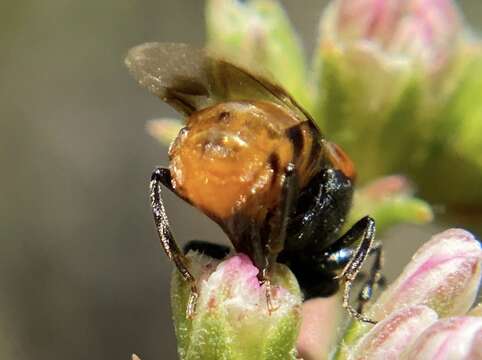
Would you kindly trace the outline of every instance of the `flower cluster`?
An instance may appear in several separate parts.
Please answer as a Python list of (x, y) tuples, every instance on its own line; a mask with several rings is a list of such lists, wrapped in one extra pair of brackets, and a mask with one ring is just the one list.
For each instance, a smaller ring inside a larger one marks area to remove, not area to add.
[[(386, 175), (401, 172), (414, 180), (424, 197), (439, 203), (469, 207), (482, 205), (482, 103), (479, 98), (482, 91), (482, 53), (480, 43), (467, 29), (460, 11), (453, 0), (332, 0), (323, 14), (319, 26), (319, 39), (310, 69), (298, 38), (280, 4), (273, 0), (206, 0), (207, 46), (216, 53), (267, 69), (313, 116), (324, 132), (346, 150), (357, 166), (360, 182), (365, 183), (355, 195), (354, 206), (346, 226), (363, 215), (373, 214), (381, 231), (399, 222), (423, 223), (431, 220), (433, 215), (427, 203), (413, 197), (412, 187), (404, 177)], [(355, 321), (343, 324), (337, 298), (303, 302), (296, 280), (287, 267), (279, 265), (274, 270), (272, 294), (278, 309), (271, 314), (266, 307), (266, 287), (258, 282), (258, 270), (244, 254), (233, 254), (222, 262), (197, 254), (190, 254), (190, 260), (200, 293), (196, 316), (190, 321), (185, 314), (190, 288), (174, 271), (171, 291), (173, 314), (180, 358), (184, 360), (203, 359), (372, 359), (482, 359), (482, 305), (473, 308), (481, 278), (482, 254), (480, 243), (467, 231), (452, 228), (435, 236), (418, 251), (402, 273), (367, 310), (367, 316), (379, 321), (375, 326)], [(176, 120), (165, 119), (149, 123), (148, 131), (164, 144), (173, 138), (182, 124)], [(334, 337), (343, 328), (339, 341)]]
[[(350, 155), (359, 169), (359, 180), (363, 182), (394, 173), (402, 173), (413, 179), (426, 199), (456, 207), (478, 206), (482, 201), (482, 127), (480, 93), (482, 89), (482, 48), (479, 40), (468, 30), (461, 13), (453, 0), (332, 0), (323, 12), (319, 26), (319, 41), (315, 49), (311, 67), (305, 66), (308, 62), (298, 37), (281, 5), (275, 0), (206, 0), (207, 47), (216, 53), (272, 74), (273, 79), (287, 89), (313, 116), (324, 132)], [(153, 126), (155, 136), (165, 143), (181, 125), (179, 121), (164, 120)], [(434, 182), (432, 178), (443, 178), (444, 182)]]
[[(367, 315), (380, 321), (375, 325), (354, 321), (347, 327), (341, 341), (332, 349), (328, 339), (336, 332), (339, 325), (336, 308), (337, 299), (313, 300), (301, 305), (301, 296), (293, 275), (286, 267), (279, 265), (275, 270), (275, 285), (272, 290), (278, 309), (270, 314), (266, 305), (266, 290), (257, 277), (258, 272), (247, 256), (241, 254), (233, 255), (221, 262), (196, 254), (191, 254), (191, 260), (198, 278), (200, 297), (196, 317), (192, 320), (186, 319), (185, 312), (190, 286), (184, 282), (175, 271), (173, 277), (172, 302), (180, 358), (184, 360), (197, 359), (291, 359), (319, 360), (324, 359), (331, 353), (336, 360), (349, 359), (477, 359), (482, 348), (482, 321), (480, 305), (470, 312), (481, 280), (482, 250), (479, 242), (468, 232), (458, 229), (451, 229), (436, 235), (418, 250), (397, 280), (387, 288), (368, 310)], [(299, 323), (302, 322), (300, 334), (297, 340)]]
[(482, 251), (480, 244), (470, 233), (459, 229), (451, 229), (435, 236), (418, 250), (411, 261), (398, 278), (369, 309), (368, 313), (380, 322), (373, 326), (356, 323), (349, 329), (344, 343), (340, 345), (338, 359), (476, 359), (482, 348), (482, 318), (468, 312), (471, 308), (476, 298), (481, 277)]
[(441, 70), (451, 61), (462, 41), (461, 34), (463, 29), (461, 15), (451, 0), (412, 0), (408, 1), (390, 0), (385, 1), (377, 0), (342, 0), (332, 2), (326, 10), (321, 26), (321, 47), (334, 47), (344, 51), (365, 52), (385, 63), (386, 67), (408, 66), (415, 65), (421, 66), (431, 74)]
[[(323, 15), (320, 25), (319, 55), (317, 59), (319, 100), (315, 103), (324, 129), (346, 149), (362, 172), (362, 180), (394, 172), (402, 172), (415, 180), (425, 198), (453, 205), (473, 205), (482, 203), (482, 192), (478, 185), (482, 180), (482, 136), (468, 135), (481, 130), (482, 119), (473, 111), (480, 113), (480, 105), (472, 100), (477, 88), (482, 90), (482, 58), (480, 43), (469, 34), (459, 10), (452, 0), (387, 0), (338, 0), (330, 3)], [(451, 171), (458, 164), (467, 164), (458, 168), (464, 177)], [(444, 186), (434, 183), (433, 178), (444, 178)], [(404, 144), (410, 144), (409, 150)]]

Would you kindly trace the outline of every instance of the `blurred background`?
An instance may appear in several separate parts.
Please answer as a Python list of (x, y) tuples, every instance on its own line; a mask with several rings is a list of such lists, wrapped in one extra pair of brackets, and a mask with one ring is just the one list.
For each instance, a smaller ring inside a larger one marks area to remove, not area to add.
[[(122, 63), (129, 47), (148, 41), (186, 42), (202, 47), (204, 40), (203, 2), (198, 0), (183, 1), (171, 0), (83, 0), (24, 0), (0, 2), (0, 156), (2, 168), (0, 199), (0, 225), (2, 241), (0, 256), (0, 359), (129, 359), (134, 351), (144, 360), (176, 359), (175, 339), (170, 319), (169, 294), (170, 263), (161, 251), (155, 231), (147, 197), (147, 184), (152, 168), (158, 164), (167, 164), (166, 150), (145, 132), (145, 120), (176, 114), (136, 84)], [(420, 243), (441, 228), (465, 225), (454, 219), (445, 219), (424, 227), (411, 226), (397, 227), (386, 236), (388, 279), (393, 278)], [(224, 235), (204, 216), (172, 196), (167, 196), (167, 204), (173, 230), (181, 243), (196, 237), (225, 243)], [(292, 1), (284, 0), (284, 4), (308, 51), (315, 46), (315, 32), (324, 2), (319, 0)], [(459, 1), (469, 23), (476, 32), (482, 27), (482, 2), (475, 0)]]

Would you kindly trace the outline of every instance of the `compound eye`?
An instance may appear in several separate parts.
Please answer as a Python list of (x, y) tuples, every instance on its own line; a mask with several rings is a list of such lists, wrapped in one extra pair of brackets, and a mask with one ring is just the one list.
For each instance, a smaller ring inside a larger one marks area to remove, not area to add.
[(341, 149), (341, 147), (336, 144), (331, 142), (326, 143), (327, 154), (334, 168), (341, 171), (344, 175), (354, 181), (356, 177), (356, 172), (355, 167), (352, 161), (348, 155)]

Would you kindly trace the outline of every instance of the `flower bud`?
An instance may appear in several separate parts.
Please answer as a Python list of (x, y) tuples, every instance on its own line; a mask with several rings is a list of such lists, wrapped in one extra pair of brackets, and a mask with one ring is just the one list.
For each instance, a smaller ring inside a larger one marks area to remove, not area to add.
[(435, 311), (423, 305), (417, 305), (403, 308), (395, 312), (374, 326), (357, 344), (348, 358), (352, 360), (365, 359), (395, 360), (399, 358), (400, 353), (415, 341), (420, 334), (427, 328), (436, 321), (438, 317)]
[(392, 0), (340, 0), (332, 3), (331, 7), (323, 21), (324, 29), (322, 35), (326, 41), (331, 42), (336, 41), (338, 46), (345, 48), (356, 47), (385, 58), (385, 60), (401, 64), (412, 61), (418, 62), (431, 70), (436, 70), (446, 63), (457, 44), (461, 22), (460, 15), (454, 3), (450, 0), (412, 0), (408, 1)]
[(348, 220), (346, 224), (346, 230), (359, 219), (369, 213), (376, 220), (377, 228), (377, 233), (381, 233), (389, 227), (399, 223), (410, 223), (421, 224), (429, 222), (433, 219), (433, 214), (430, 205), (424, 201), (415, 197), (407, 179), (402, 176), (394, 175), (380, 178), (366, 185), (355, 192), (354, 205), (349, 214)]
[(416, 182), (420, 195), (433, 202), (459, 208), (477, 207), (482, 202), (482, 156), (480, 151), (482, 140), (479, 94), (481, 89), (482, 55), (480, 41), (471, 35), (454, 0), (333, 0), (329, 5), (321, 18), (319, 50), (316, 55), (317, 87), (315, 106), (322, 129), (350, 155), (359, 169), (359, 181), (364, 182), (394, 172), (405, 174)]
[(163, 118), (163, 119), (150, 120), (146, 124), (146, 129), (148, 133), (162, 144), (168, 146), (169, 146), (174, 139), (175, 139), (182, 127), (182, 122), (179, 120)]
[(302, 306), (302, 321), (299, 336), (297, 342), (298, 357), (303, 359), (318, 360), (326, 359), (327, 355), (337, 339), (338, 335), (336, 330), (336, 326), (340, 321), (344, 313), (344, 309), (342, 309), (340, 298), (336, 296), (325, 298), (316, 298), (305, 301)]
[(403, 354), (402, 359), (413, 360), (418, 360), (435, 359), (439, 360), (450, 359), (482, 359), (482, 319), (474, 317), (458, 317), (440, 320), (424, 331), (419, 338), (407, 352)]
[(221, 262), (199, 255), (191, 253), (189, 257), (193, 274), (197, 280), (199, 295), (194, 319), (186, 319), (186, 308), (190, 291), (190, 285), (183, 280), (177, 271), (174, 272), (171, 295), (176, 334), (178, 341), (178, 350), (181, 360), (203, 359), (295, 359), (295, 344), (300, 321), (301, 295), (295, 278), (287, 268), (277, 264), (273, 270), (271, 291), (273, 303), (277, 308), (270, 313), (267, 308), (266, 287), (260, 283), (257, 277), (259, 272), (246, 255), (238, 254)]
[(307, 88), (307, 76), (305, 55), (297, 35), (283, 8), (278, 1), (268, 0), (252, 0), (248, 1), (232, 0), (209, 0), (206, 4), (207, 46), (228, 59), (232, 59), (248, 68), (253, 67), (272, 75), (275, 81), (279, 83), (285, 88), (304, 106), (310, 111), (311, 102), (310, 93)]
[(418, 250), (411, 261), (398, 278), (381, 296), (369, 311), (372, 317), (381, 320), (394, 311), (405, 306), (423, 304), (432, 308), (442, 317), (461, 315), (468, 311), (475, 299), (480, 281), (482, 258), (482, 252), (479, 242), (469, 233), (460, 229), (450, 229), (435, 236)]
[[(380, 321), (374, 326), (355, 321), (350, 325), (343, 339), (342, 346), (338, 347), (337, 359), (345, 359), (360, 354), (368, 355), (374, 352), (383, 356), (383, 343), (400, 342), (404, 346), (392, 345), (401, 351), (405, 348), (410, 347), (409, 334), (404, 334), (403, 326), (413, 327), (411, 331), (418, 332), (412, 339), (420, 334), (422, 325), (417, 320), (419, 313), (426, 317), (427, 326), (435, 320), (434, 313), (441, 317), (464, 315), (471, 307), (476, 296), (481, 277), (482, 255), (482, 250), (478, 241), (469, 232), (459, 229), (451, 229), (434, 236), (417, 251), (410, 262), (399, 277), (383, 292), (378, 300), (367, 310), (367, 316)], [(400, 333), (394, 330), (394, 339), (383, 338), (389, 335), (392, 329), (398, 328)], [(382, 347), (381, 352), (377, 352), (378, 345)], [(478, 311), (476, 307), (473, 311), (475, 315)], [(407, 324), (399, 327), (403, 322)]]

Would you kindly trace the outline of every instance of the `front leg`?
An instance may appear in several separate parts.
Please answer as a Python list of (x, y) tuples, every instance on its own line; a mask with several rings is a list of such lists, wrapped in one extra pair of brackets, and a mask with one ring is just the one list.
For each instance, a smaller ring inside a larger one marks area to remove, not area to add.
[(171, 231), (161, 195), (161, 183), (172, 190), (171, 178), (169, 169), (165, 168), (156, 168), (152, 175), (150, 183), (150, 196), (151, 206), (157, 231), (160, 239), (161, 244), (166, 254), (174, 263), (184, 280), (189, 282), (191, 287), (191, 292), (186, 312), (188, 318), (192, 318), (195, 312), (197, 300), (199, 294), (197, 289), (196, 282), (189, 268), (189, 261), (182, 252), (175, 241)]
[(298, 194), (298, 181), (294, 164), (289, 163), (284, 172), (284, 178), (281, 193), (280, 203), (270, 221), (270, 230), (269, 237), (264, 250), (265, 258), (265, 264), (262, 270), (262, 279), (266, 289), (266, 295), (268, 310), (270, 313), (278, 308), (273, 303), (271, 289), (271, 281), (270, 279), (273, 265), (275, 264), (278, 254), (283, 250), (285, 242), (289, 217), (294, 207), (297, 194)]

